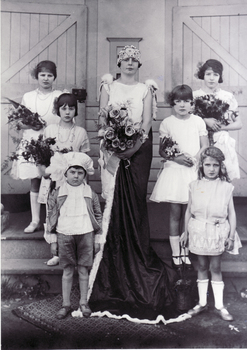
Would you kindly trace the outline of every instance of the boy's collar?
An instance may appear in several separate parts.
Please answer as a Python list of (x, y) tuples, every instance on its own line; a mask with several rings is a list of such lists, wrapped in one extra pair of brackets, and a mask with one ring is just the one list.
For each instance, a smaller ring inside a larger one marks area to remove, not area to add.
[[(65, 195), (67, 196), (69, 192), (69, 188), (70, 186), (67, 182), (63, 182), (59, 189), (58, 197), (65, 196)], [(86, 183), (84, 183), (79, 186), (77, 186), (78, 188), (83, 186), (84, 187), (84, 191), (83, 193), (84, 197), (88, 197), (92, 198), (92, 194), (91, 187)]]

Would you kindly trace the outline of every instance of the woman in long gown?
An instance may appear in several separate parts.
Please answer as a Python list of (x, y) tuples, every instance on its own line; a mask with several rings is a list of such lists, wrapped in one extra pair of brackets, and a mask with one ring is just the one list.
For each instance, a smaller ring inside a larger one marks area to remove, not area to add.
[(121, 70), (121, 77), (114, 81), (103, 82), (101, 91), (100, 108), (118, 102), (129, 101), (131, 116), (134, 122), (142, 122), (142, 127), (145, 132), (144, 143), (139, 138), (132, 149), (112, 155), (116, 165), (109, 171), (109, 154), (104, 150), (104, 158), (101, 162), (102, 166), (102, 186), (106, 202), (103, 219), (102, 251), (96, 255), (95, 262), (91, 272), (89, 286), (89, 304), (93, 311), (108, 311), (113, 314), (118, 315), (126, 314), (133, 318), (144, 319), (155, 319), (159, 314), (170, 318), (173, 301), (170, 285), (177, 278), (173, 269), (161, 261), (150, 246), (150, 234), (146, 199), (147, 193), (147, 187), (152, 158), (152, 88), (135, 80), (135, 74), (141, 65), (140, 51), (133, 46), (128, 46), (119, 52), (117, 63)]

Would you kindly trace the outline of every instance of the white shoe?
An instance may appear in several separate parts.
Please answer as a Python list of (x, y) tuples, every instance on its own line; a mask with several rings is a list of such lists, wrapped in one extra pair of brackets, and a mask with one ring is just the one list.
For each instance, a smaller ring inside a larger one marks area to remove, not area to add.
[(35, 222), (31, 222), (28, 227), (27, 226), (24, 230), (25, 233), (32, 233), (41, 229), (41, 228), (40, 224)]
[(47, 261), (47, 265), (50, 266), (55, 266), (59, 264), (59, 257), (57, 256), (53, 256), (53, 258), (51, 258), (51, 259)]

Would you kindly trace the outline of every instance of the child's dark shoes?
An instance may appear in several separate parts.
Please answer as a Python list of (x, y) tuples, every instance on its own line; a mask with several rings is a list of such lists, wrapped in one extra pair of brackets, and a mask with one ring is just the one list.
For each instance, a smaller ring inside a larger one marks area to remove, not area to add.
[(57, 312), (56, 317), (58, 319), (63, 319), (67, 317), (70, 312), (71, 314), (71, 307), (69, 306), (64, 306)]
[(202, 306), (199, 304), (197, 304), (194, 308), (190, 309), (187, 313), (191, 316), (195, 316), (201, 313), (202, 312), (207, 310), (208, 306), (209, 305)]
[(182, 261), (181, 256), (172, 256), (172, 264), (173, 270), (174, 268), (177, 272), (181, 272), (183, 268), (183, 264)]
[(226, 321), (231, 321), (233, 320), (233, 316), (228, 312), (228, 310), (224, 307), (220, 309), (216, 309), (215, 307), (215, 312), (219, 315), (220, 315), (221, 318)]
[(82, 313), (84, 317), (90, 317), (90, 316), (92, 312), (90, 308), (87, 303), (85, 304), (80, 304), (80, 308)]

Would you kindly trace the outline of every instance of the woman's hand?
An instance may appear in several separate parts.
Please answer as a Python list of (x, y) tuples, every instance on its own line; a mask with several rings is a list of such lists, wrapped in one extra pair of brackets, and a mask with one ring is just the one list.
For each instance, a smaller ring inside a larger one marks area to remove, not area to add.
[(213, 118), (205, 118), (203, 119), (207, 126), (211, 129), (216, 132), (221, 130), (221, 123), (217, 120)]
[(182, 248), (186, 248), (188, 245), (188, 232), (184, 232), (181, 237), (180, 239), (180, 243)]
[(94, 254), (97, 254), (100, 250), (100, 244), (98, 243), (94, 243)]
[(229, 238), (228, 237), (225, 243), (226, 250), (231, 251), (233, 250), (234, 246), (234, 241)]
[(182, 154), (178, 156), (173, 159), (173, 161), (181, 165), (188, 166), (186, 167), (191, 167), (195, 164), (194, 163), (192, 159), (189, 155)]
[(52, 255), (57, 256), (58, 252), (58, 246), (57, 242), (53, 242), (52, 244), (51, 242), (51, 251)]
[(141, 139), (137, 139), (135, 144), (134, 147), (128, 149), (122, 152), (115, 153), (116, 156), (121, 159), (128, 159), (132, 157), (139, 149), (141, 147), (142, 143), (140, 140)]

